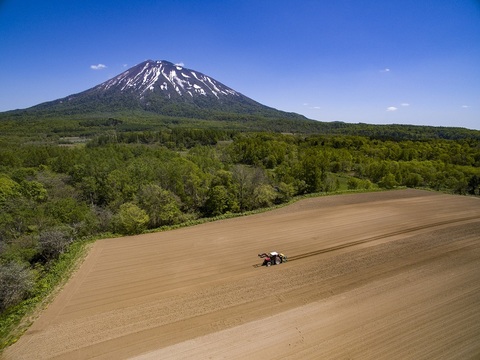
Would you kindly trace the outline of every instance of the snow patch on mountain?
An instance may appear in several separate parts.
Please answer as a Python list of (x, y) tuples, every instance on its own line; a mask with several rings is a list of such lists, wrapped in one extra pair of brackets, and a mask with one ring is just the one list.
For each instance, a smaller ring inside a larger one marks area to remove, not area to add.
[(104, 90), (119, 90), (122, 92), (137, 93), (140, 97), (147, 91), (153, 92), (158, 91), (163, 92), (169, 99), (173, 91), (180, 96), (189, 95), (190, 97), (199, 96), (213, 96), (218, 99), (222, 96), (240, 96), (240, 94), (228, 87), (203, 74), (191, 70), (184, 67), (179, 64), (174, 64), (167, 61), (153, 61), (149, 60), (144, 62), (101, 84), (97, 88)]

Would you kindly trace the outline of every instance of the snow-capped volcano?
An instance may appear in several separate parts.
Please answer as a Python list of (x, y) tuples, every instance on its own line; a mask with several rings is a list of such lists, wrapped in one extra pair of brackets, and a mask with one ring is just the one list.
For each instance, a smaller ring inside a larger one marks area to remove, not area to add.
[(127, 111), (146, 111), (163, 115), (182, 117), (211, 119), (215, 115), (223, 116), (227, 114), (245, 114), (256, 116), (275, 118), (305, 118), (301, 115), (279, 111), (261, 104), (204, 74), (167, 61), (159, 61), (147, 60), (100, 84), (88, 90), (59, 99), (34, 106), (27, 110), (45, 114), (66, 115), (111, 114)]
[(151, 92), (161, 93), (170, 98), (175, 95), (191, 97), (200, 96), (213, 96), (218, 99), (223, 96), (241, 96), (236, 91), (199, 72), (184, 68), (183, 66), (166, 61), (156, 61), (148, 60), (97, 86), (97, 88), (106, 91), (110, 89), (114, 89), (129, 93), (134, 93), (141, 97)]

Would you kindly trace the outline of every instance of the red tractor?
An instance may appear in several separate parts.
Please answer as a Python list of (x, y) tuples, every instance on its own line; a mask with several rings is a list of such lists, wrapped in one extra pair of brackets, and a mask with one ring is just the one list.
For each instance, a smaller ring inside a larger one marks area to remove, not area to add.
[(272, 265), (278, 265), (282, 263), (287, 261), (287, 256), (281, 253), (275, 252), (271, 252), (269, 253), (264, 253), (258, 254), (259, 257), (264, 259), (262, 266), (266, 266), (268, 267)]

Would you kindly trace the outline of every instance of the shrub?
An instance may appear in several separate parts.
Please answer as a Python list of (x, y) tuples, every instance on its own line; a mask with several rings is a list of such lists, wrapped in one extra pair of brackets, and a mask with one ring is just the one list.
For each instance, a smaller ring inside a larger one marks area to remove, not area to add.
[(125, 234), (136, 234), (140, 233), (145, 230), (148, 223), (150, 219), (147, 213), (136, 205), (133, 203), (129, 202), (121, 205), (118, 213), (116, 217), (116, 221), (119, 231)]
[(27, 296), (33, 288), (34, 284), (34, 277), (32, 271), (26, 267), (15, 262), (10, 262), (6, 264), (0, 264), (0, 312), (2, 312), (9, 307), (17, 304)]
[(68, 229), (57, 228), (53, 229), (46, 230), (40, 233), (39, 238), (39, 252), (42, 257), (45, 261), (49, 261), (56, 258), (67, 250), (69, 245), (73, 242), (73, 237)]

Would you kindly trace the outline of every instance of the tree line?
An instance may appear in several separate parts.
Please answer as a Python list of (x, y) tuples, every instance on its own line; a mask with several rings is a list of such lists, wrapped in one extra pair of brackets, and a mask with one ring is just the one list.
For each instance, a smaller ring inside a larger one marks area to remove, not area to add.
[(107, 233), (120, 234), (135, 234), (160, 227), (184, 223), (197, 219), (244, 212), (287, 202), (297, 195), (352, 189), (394, 188), (398, 187), (427, 188), (459, 194), (480, 196), (480, 140), (475, 138), (404, 140), (395, 140), (353, 135), (302, 135), (271, 133), (248, 133), (229, 130), (175, 129), (173, 130), (133, 132), (107, 132), (92, 139), (86, 145), (70, 146), (23, 144), (0, 142), (0, 311), (4, 311), (31, 295), (39, 281), (71, 244), (81, 239)]

